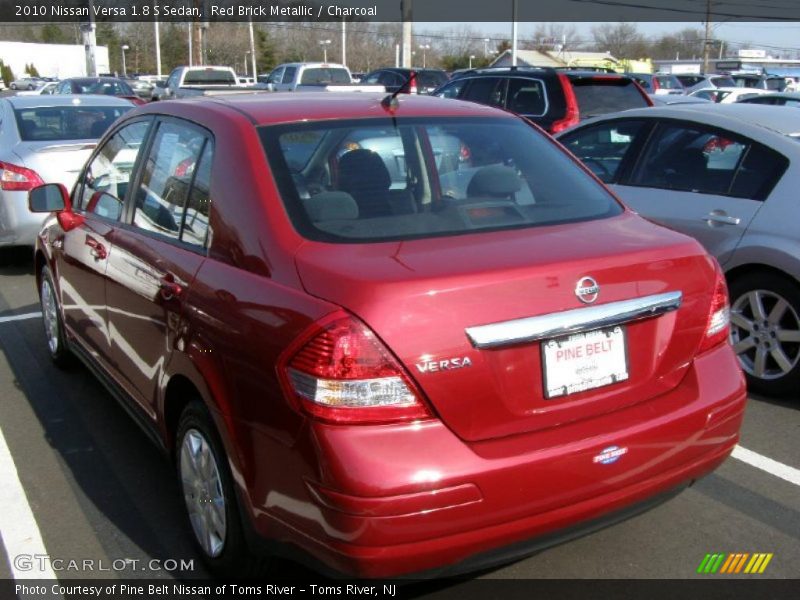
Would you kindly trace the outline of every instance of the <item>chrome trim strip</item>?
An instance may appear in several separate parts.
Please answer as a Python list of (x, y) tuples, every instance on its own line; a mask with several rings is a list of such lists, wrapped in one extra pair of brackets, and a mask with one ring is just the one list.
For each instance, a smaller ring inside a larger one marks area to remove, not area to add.
[(466, 328), (465, 332), (475, 348), (491, 348), (520, 343), (537, 341), (600, 328), (613, 326), (629, 322), (658, 316), (678, 309), (682, 302), (682, 292), (675, 291), (665, 293), (589, 307), (496, 323)]

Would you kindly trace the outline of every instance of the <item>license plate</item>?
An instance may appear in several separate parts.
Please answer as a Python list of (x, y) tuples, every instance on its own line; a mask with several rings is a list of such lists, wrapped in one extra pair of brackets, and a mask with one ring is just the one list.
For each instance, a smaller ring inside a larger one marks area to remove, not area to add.
[(629, 379), (625, 329), (621, 326), (616, 327), (571, 335), (567, 337), (546, 340), (542, 344), (545, 398), (553, 398), (568, 395), (616, 383)]

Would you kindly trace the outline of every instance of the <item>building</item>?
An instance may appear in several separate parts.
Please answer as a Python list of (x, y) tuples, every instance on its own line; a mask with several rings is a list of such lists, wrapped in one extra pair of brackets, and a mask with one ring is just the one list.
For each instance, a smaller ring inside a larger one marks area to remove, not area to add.
[[(26, 65), (33, 64), (40, 76), (60, 78), (58, 79), (87, 75), (86, 62), (86, 53), (84, 45), (64, 44), (52, 44), (0, 41), (0, 57), (4, 64), (10, 67), (16, 77), (24, 76)], [(97, 46), (95, 55), (98, 73), (110, 71), (109, 64), (108, 48), (104, 46)]]
[[(519, 66), (564, 67), (607, 68), (621, 71), (620, 62), (607, 52), (555, 51), (517, 50), (517, 62)], [(512, 62), (511, 50), (506, 50), (490, 65), (494, 67), (504, 67), (511, 66)]]

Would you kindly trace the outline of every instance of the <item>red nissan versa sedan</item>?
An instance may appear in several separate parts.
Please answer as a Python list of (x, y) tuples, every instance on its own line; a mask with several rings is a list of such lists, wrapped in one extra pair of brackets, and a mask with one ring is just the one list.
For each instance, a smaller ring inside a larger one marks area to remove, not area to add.
[(76, 354), (174, 458), (191, 528), (212, 571), (229, 574), (253, 563), (254, 554), (301, 549), (316, 564), (362, 578), (451, 572), (495, 564), (640, 511), (719, 466), (737, 442), (745, 404), (744, 381), (728, 340), (728, 297), (719, 267), (697, 242), (634, 215), (555, 141), (519, 117), (479, 104), (408, 95), (394, 101), (372, 94), (313, 93), (233, 96), (160, 103), (134, 109), (108, 131), (85, 167), (71, 195), (57, 184), (31, 191), (31, 209), (55, 212), (39, 236), (35, 261), (49, 350), (57, 364)]

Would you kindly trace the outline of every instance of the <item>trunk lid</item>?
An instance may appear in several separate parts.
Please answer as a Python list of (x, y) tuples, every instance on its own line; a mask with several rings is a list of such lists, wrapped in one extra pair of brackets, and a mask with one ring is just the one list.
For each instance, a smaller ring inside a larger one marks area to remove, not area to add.
[[(345, 245), (306, 243), (295, 257), (302, 282), (309, 293), (341, 305), (365, 321), (403, 363), (441, 419), (462, 439), (476, 441), (548, 428), (614, 411), (664, 393), (678, 384), (696, 352), (707, 323), (715, 265), (694, 240), (647, 222), (630, 212), (611, 219), (530, 229), (387, 243)], [(592, 307), (676, 291), (682, 294), (680, 309), (663, 315), (624, 324), (628, 378), (613, 384), (548, 399), (542, 357), (544, 341), (518, 342), (480, 349), (469, 340), (467, 328), (586, 308), (575, 293), (577, 282), (588, 275), (597, 281), (601, 292)]]
[(20, 164), (37, 172), (45, 183), (63, 183), (69, 191), (74, 184), (79, 174), (96, 145), (97, 140), (71, 140), (69, 141), (42, 141), (20, 142), (14, 149), (15, 154), (20, 157)]

